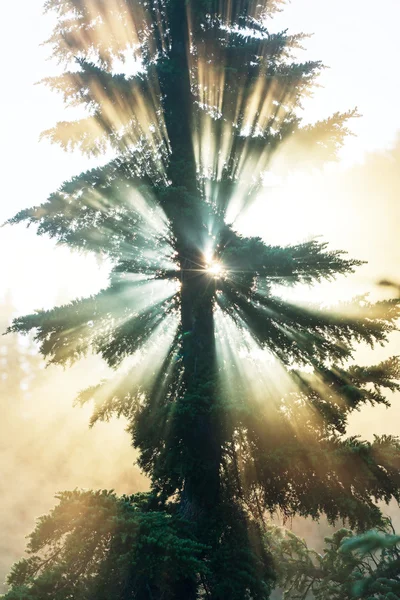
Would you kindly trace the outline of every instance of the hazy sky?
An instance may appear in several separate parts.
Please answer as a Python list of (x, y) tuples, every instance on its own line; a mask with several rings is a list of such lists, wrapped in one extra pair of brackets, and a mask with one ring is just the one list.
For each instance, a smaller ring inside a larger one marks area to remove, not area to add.
[[(357, 137), (350, 138), (342, 152), (339, 164), (311, 177), (295, 180), (287, 189), (271, 191), (276, 202), (258, 205), (242, 224), (248, 233), (262, 235), (273, 243), (297, 242), (310, 234), (322, 234), (333, 246), (346, 249), (354, 256), (370, 261), (354, 280), (353, 291), (374, 290), (375, 282), (383, 277), (399, 278), (400, 245), (398, 241), (400, 178), (400, 148), (398, 141), (400, 125), (398, 69), (400, 4), (397, 0), (319, 0), (294, 0), (275, 20), (273, 27), (315, 33), (306, 43), (304, 58), (320, 59), (330, 68), (324, 71), (314, 97), (304, 102), (306, 119), (311, 121), (357, 106), (363, 116), (351, 125)], [(42, 16), (42, 0), (21, 0), (17, 2), (5, 2), (1, 9), (2, 31), (0, 39), (2, 61), (0, 106), (2, 115), (1, 144), (2, 200), (0, 204), (0, 221), (7, 219), (20, 209), (39, 203), (65, 179), (88, 168), (91, 162), (77, 154), (66, 154), (46, 141), (38, 142), (40, 132), (64, 117), (61, 99), (34, 83), (57, 68), (45, 60), (47, 50), (39, 45), (50, 33), (51, 18)], [(45, 438), (47, 444), (35, 442), (36, 454), (21, 442), (25, 430), (21, 420), (19, 432), (7, 432), (10, 445), (1, 456), (1, 464), (11, 464), (6, 474), (11, 490), (8, 496), (2, 495), (5, 520), (12, 522), (11, 512), (21, 524), (19, 530), (30, 530), (35, 512), (19, 515), (23, 508), (19, 492), (35, 496), (44, 485), (43, 499), (34, 506), (41, 510), (52, 504), (51, 497), (59, 488), (83, 485), (115, 485), (119, 474), (113, 470), (113, 462), (97, 455), (104, 432), (86, 434), (87, 413), (76, 412), (62, 436), (55, 432), (54, 421), (65, 423), (73, 394), (89, 382), (88, 373), (98, 378), (99, 363), (91, 361), (70, 375), (57, 369), (50, 372), (52, 380), (65, 381), (60, 406), (50, 394), (50, 386), (44, 383), (31, 422), (30, 441), (36, 434)], [(23, 313), (52, 305), (60, 295), (71, 298), (96, 291), (106, 280), (106, 270), (99, 267), (94, 258), (84, 258), (65, 249), (56, 249), (51, 241), (36, 237), (33, 231), (18, 226), (0, 229), (0, 297), (11, 287), (18, 311)], [(394, 407), (389, 414), (381, 409), (372, 414), (368, 410), (356, 420), (365, 436), (373, 431), (400, 433), (398, 409)], [(116, 426), (106, 439), (107, 448), (119, 437), (114, 451), (121, 454), (121, 475), (132, 461), (127, 438), (120, 439), (122, 427)], [(344, 283), (340, 282), (329, 288), (322, 286), (319, 296), (327, 301), (348, 292)], [(394, 337), (390, 347), (376, 352), (371, 363), (398, 351), (400, 345)], [(79, 439), (78, 444), (65, 443), (66, 431), (71, 432), (72, 440)], [(16, 556), (23, 546), (22, 538), (12, 550)], [(40, 415), (46, 413), (45, 425), (39, 428)], [(80, 456), (89, 454), (82, 467)], [(1, 552), (0, 560), (8, 564)], [(65, 467), (59, 472), (60, 461)]]

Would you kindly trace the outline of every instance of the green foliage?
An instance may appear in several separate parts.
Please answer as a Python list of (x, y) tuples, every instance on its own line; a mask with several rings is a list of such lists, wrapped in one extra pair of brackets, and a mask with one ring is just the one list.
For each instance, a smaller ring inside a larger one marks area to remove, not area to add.
[(396, 535), (389, 522), (380, 528), (359, 535), (347, 529), (338, 530), (331, 537), (325, 538), (326, 546), (322, 554), (309, 549), (305, 542), (289, 531), (284, 531), (277, 528), (270, 528), (267, 535), (276, 563), (278, 575), (278, 585), (285, 589), (283, 596), (286, 600), (304, 600), (312, 597), (316, 600), (398, 600), (400, 596), (400, 536)]
[(113, 492), (63, 492), (58, 495), (59, 503), (50, 514), (39, 519), (36, 529), (29, 537), (28, 551), (29, 557), (18, 562), (7, 579), (13, 590), (4, 598), (30, 598), (62, 600), (69, 598), (80, 599), (99, 599), (152, 598), (154, 594), (163, 594), (163, 598), (171, 598), (174, 584), (182, 572), (188, 575), (205, 574), (206, 566), (200, 559), (206, 547), (191, 538), (188, 526), (180, 517), (163, 512), (153, 511), (148, 508), (151, 498), (143, 494), (118, 498)]
[(7, 600), (49, 599), (56, 600), (102, 600), (131, 598), (149, 600), (153, 598), (175, 599), (174, 591), (184, 578), (194, 580), (208, 594), (213, 590), (213, 598), (242, 600), (243, 584), (250, 592), (252, 598), (259, 599), (267, 597), (271, 575), (265, 565), (267, 552), (262, 546), (260, 532), (255, 524), (248, 526), (238, 512), (227, 507), (223, 522), (214, 521), (213, 525), (220, 538), (218, 553), (197, 540), (190, 522), (181, 517), (174, 504), (170, 504), (165, 512), (158, 511), (154, 496), (147, 494), (119, 497), (109, 491), (87, 492), (73, 491), (58, 494), (59, 503), (49, 514), (39, 519), (35, 531), (30, 535), (27, 549), (28, 557), (15, 564), (8, 578), (11, 589), (3, 598)]

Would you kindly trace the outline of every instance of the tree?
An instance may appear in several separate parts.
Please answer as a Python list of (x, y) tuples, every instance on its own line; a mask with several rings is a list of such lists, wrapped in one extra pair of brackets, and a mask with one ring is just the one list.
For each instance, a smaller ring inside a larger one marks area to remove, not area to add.
[(325, 538), (326, 546), (322, 555), (309, 549), (305, 542), (289, 531), (271, 527), (267, 533), (279, 573), (279, 582), (285, 589), (283, 597), (288, 600), (304, 600), (312, 596), (316, 600), (398, 600), (400, 596), (400, 536), (396, 535), (390, 520), (386, 520), (378, 529), (359, 535), (345, 528), (338, 530), (330, 537)]
[[(40, 442), (35, 438), (36, 445), (32, 448), (32, 406), (44, 377), (43, 360), (36, 350), (31, 336), (23, 338), (17, 334), (3, 335), (17, 313), (11, 292), (7, 290), (0, 302), (0, 392), (1, 414), (0, 447), (0, 462), (2, 466), (3, 482), (7, 481), (7, 490), (4, 489), (2, 497), (3, 507), (3, 514), (0, 518), (0, 525), (2, 532), (2, 550), (0, 554), (0, 572), (3, 577), (0, 592), (4, 592), (3, 585), (4, 576), (10, 568), (10, 562), (22, 551), (23, 543), (17, 544), (22, 541), (30, 522), (26, 515), (26, 506), (20, 491), (22, 479), (26, 484), (26, 469), (27, 461), (40, 446)], [(17, 523), (5, 516), (11, 507), (19, 515)], [(18, 478), (13, 476), (18, 470)], [(15, 444), (17, 436), (19, 443)]]
[[(4, 399), (9, 398), (7, 405), (2, 406), (3, 422), (8, 422), (16, 413), (21, 412), (28, 416), (32, 392), (37, 384), (43, 359), (38, 354), (31, 339), (23, 340), (17, 335), (3, 336), (0, 340), (0, 397)], [(14, 318), (16, 311), (11, 292), (7, 291), (4, 299), (0, 304), (0, 330), (3, 335)], [(23, 345), (23, 341), (28, 342)]]
[[(94, 422), (115, 413), (127, 415), (141, 468), (152, 478), (152, 493), (140, 505), (145, 514), (170, 514), (189, 523), (190, 543), (200, 544), (203, 568), (183, 569), (169, 590), (149, 578), (128, 597), (159, 598), (267, 598), (273, 579), (260, 518), (265, 510), (281, 509), (286, 516), (326, 514), (331, 522), (340, 517), (362, 528), (380, 521), (381, 515), (373, 500), (399, 499), (399, 440), (379, 437), (372, 444), (345, 437), (347, 415), (367, 402), (385, 404), (384, 389), (398, 390), (399, 361), (394, 358), (370, 369), (347, 365), (357, 342), (384, 343), (399, 314), (397, 300), (371, 304), (364, 297), (331, 313), (285, 301), (279, 294), (280, 287), (313, 283), (351, 273), (361, 263), (329, 249), (324, 241), (312, 240), (286, 247), (270, 246), (259, 238), (245, 238), (235, 228), (235, 218), (261, 194), (264, 173), (273, 167), (284, 175), (294, 168), (312, 168), (334, 158), (348, 132), (347, 121), (357, 113), (353, 110), (304, 127), (300, 121), (301, 99), (309, 93), (322, 65), (318, 62), (295, 63), (293, 52), (300, 47), (304, 36), (269, 32), (268, 19), (279, 7), (280, 1), (150, 0), (47, 0), (45, 9), (56, 12), (59, 19), (49, 43), (66, 70), (62, 75), (44, 80), (47, 85), (62, 93), (68, 106), (83, 106), (86, 112), (79, 121), (59, 123), (45, 134), (56, 144), (97, 156), (114, 153), (108, 164), (86, 172), (63, 184), (43, 205), (18, 213), (11, 221), (38, 225), (38, 234), (46, 234), (75, 249), (95, 252), (114, 261), (109, 287), (92, 297), (14, 320), (12, 331), (27, 332), (34, 329), (43, 354), (54, 364), (68, 364), (90, 351), (98, 353), (117, 371), (116, 377), (80, 394), (80, 401), (95, 400)], [(273, 378), (284, 381), (284, 389), (272, 389)], [(243, 349), (248, 358), (239, 358), (234, 345)], [(81, 588), (82, 598), (92, 597), (92, 591)], [(263, 351), (264, 361), (257, 363), (256, 351)], [(28, 587), (38, 585), (31, 571)]]
[[(28, 551), (32, 556), (17, 563), (8, 578), (14, 589), (6, 596), (22, 598), (103, 598), (147, 598), (158, 592), (168, 595), (181, 571), (193, 575), (206, 571), (201, 558), (203, 547), (190, 539), (185, 531), (185, 524), (179, 517), (160, 512), (146, 512), (141, 509), (147, 502), (146, 495), (138, 494), (132, 497), (119, 498), (109, 492), (74, 492), (59, 493), (59, 504), (50, 514), (40, 518), (36, 529), (30, 536)], [(30, 585), (34, 577), (36, 583)]]

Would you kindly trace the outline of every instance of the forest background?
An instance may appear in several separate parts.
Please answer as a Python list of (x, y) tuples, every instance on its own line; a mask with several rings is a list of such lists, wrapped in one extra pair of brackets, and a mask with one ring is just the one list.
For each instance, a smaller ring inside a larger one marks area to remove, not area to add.
[[(382, 279), (399, 280), (400, 245), (398, 239), (400, 176), (400, 122), (396, 58), (398, 53), (397, 30), (400, 8), (396, 0), (382, 0), (378, 10), (374, 1), (343, 1), (294, 0), (273, 22), (273, 28), (315, 33), (306, 43), (302, 58), (319, 59), (331, 68), (324, 71), (313, 97), (305, 102), (305, 118), (313, 121), (357, 106), (362, 117), (350, 124), (356, 136), (346, 140), (338, 165), (329, 165), (317, 174), (299, 176), (282, 190), (278, 181), (270, 181), (270, 193), (276, 195), (272, 215), (268, 206), (268, 219), (248, 220), (241, 223), (244, 234), (261, 235), (271, 243), (294, 243), (319, 234), (334, 248), (343, 248), (352, 256), (369, 262), (352, 277), (329, 286), (321, 284), (311, 294), (327, 304), (369, 290), (374, 299), (391, 292), (376, 284)], [(64, 372), (57, 366), (45, 370), (29, 341), (8, 337), (0, 341), (0, 397), (1, 405), (0, 446), (1, 494), (0, 529), (3, 533), (0, 548), (0, 580), (4, 579), (12, 563), (21, 556), (25, 543), (24, 536), (32, 530), (35, 517), (48, 511), (54, 504), (54, 495), (58, 490), (78, 488), (115, 488), (117, 492), (133, 492), (146, 487), (146, 480), (132, 464), (136, 459), (122, 421), (98, 425), (92, 430), (88, 429), (90, 409), (72, 408), (72, 400), (78, 391), (99, 380), (106, 368), (99, 358), (91, 358)], [(57, 72), (57, 66), (46, 61), (47, 50), (38, 45), (47, 38), (53, 24), (51, 17), (42, 15), (42, 0), (27, 0), (2, 6), (1, 54), (4, 58), (2, 72), (3, 92), (0, 99), (2, 119), (2, 198), (0, 216), (2, 222), (21, 209), (41, 203), (63, 180), (98, 163), (76, 154), (67, 154), (47, 141), (38, 141), (40, 132), (64, 117), (63, 102), (43, 86), (34, 86), (35, 81)], [(54, 246), (50, 240), (36, 237), (33, 231), (20, 227), (0, 229), (0, 278), (1, 326), (3, 331), (12, 317), (97, 292), (107, 281), (108, 265)], [(390, 433), (400, 435), (400, 398), (392, 397), (392, 408), (376, 407), (353, 416), (349, 433), (359, 433), (368, 440), (375, 434)], [(359, 349), (358, 364), (369, 364), (400, 352), (400, 334), (394, 334), (388, 347), (374, 351), (374, 361), (365, 349)], [(318, 543), (319, 529), (300, 522), (292, 526)], [(390, 508), (396, 526), (400, 528), (400, 511)]]

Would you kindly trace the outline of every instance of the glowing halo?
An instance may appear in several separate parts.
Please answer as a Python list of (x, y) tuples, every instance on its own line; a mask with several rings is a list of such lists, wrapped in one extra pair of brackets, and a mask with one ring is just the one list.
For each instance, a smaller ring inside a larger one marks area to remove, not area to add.
[(224, 267), (223, 266), (220, 262), (216, 261), (212, 261), (207, 264), (206, 269), (207, 273), (212, 276), (216, 279), (223, 277), (225, 273)]

